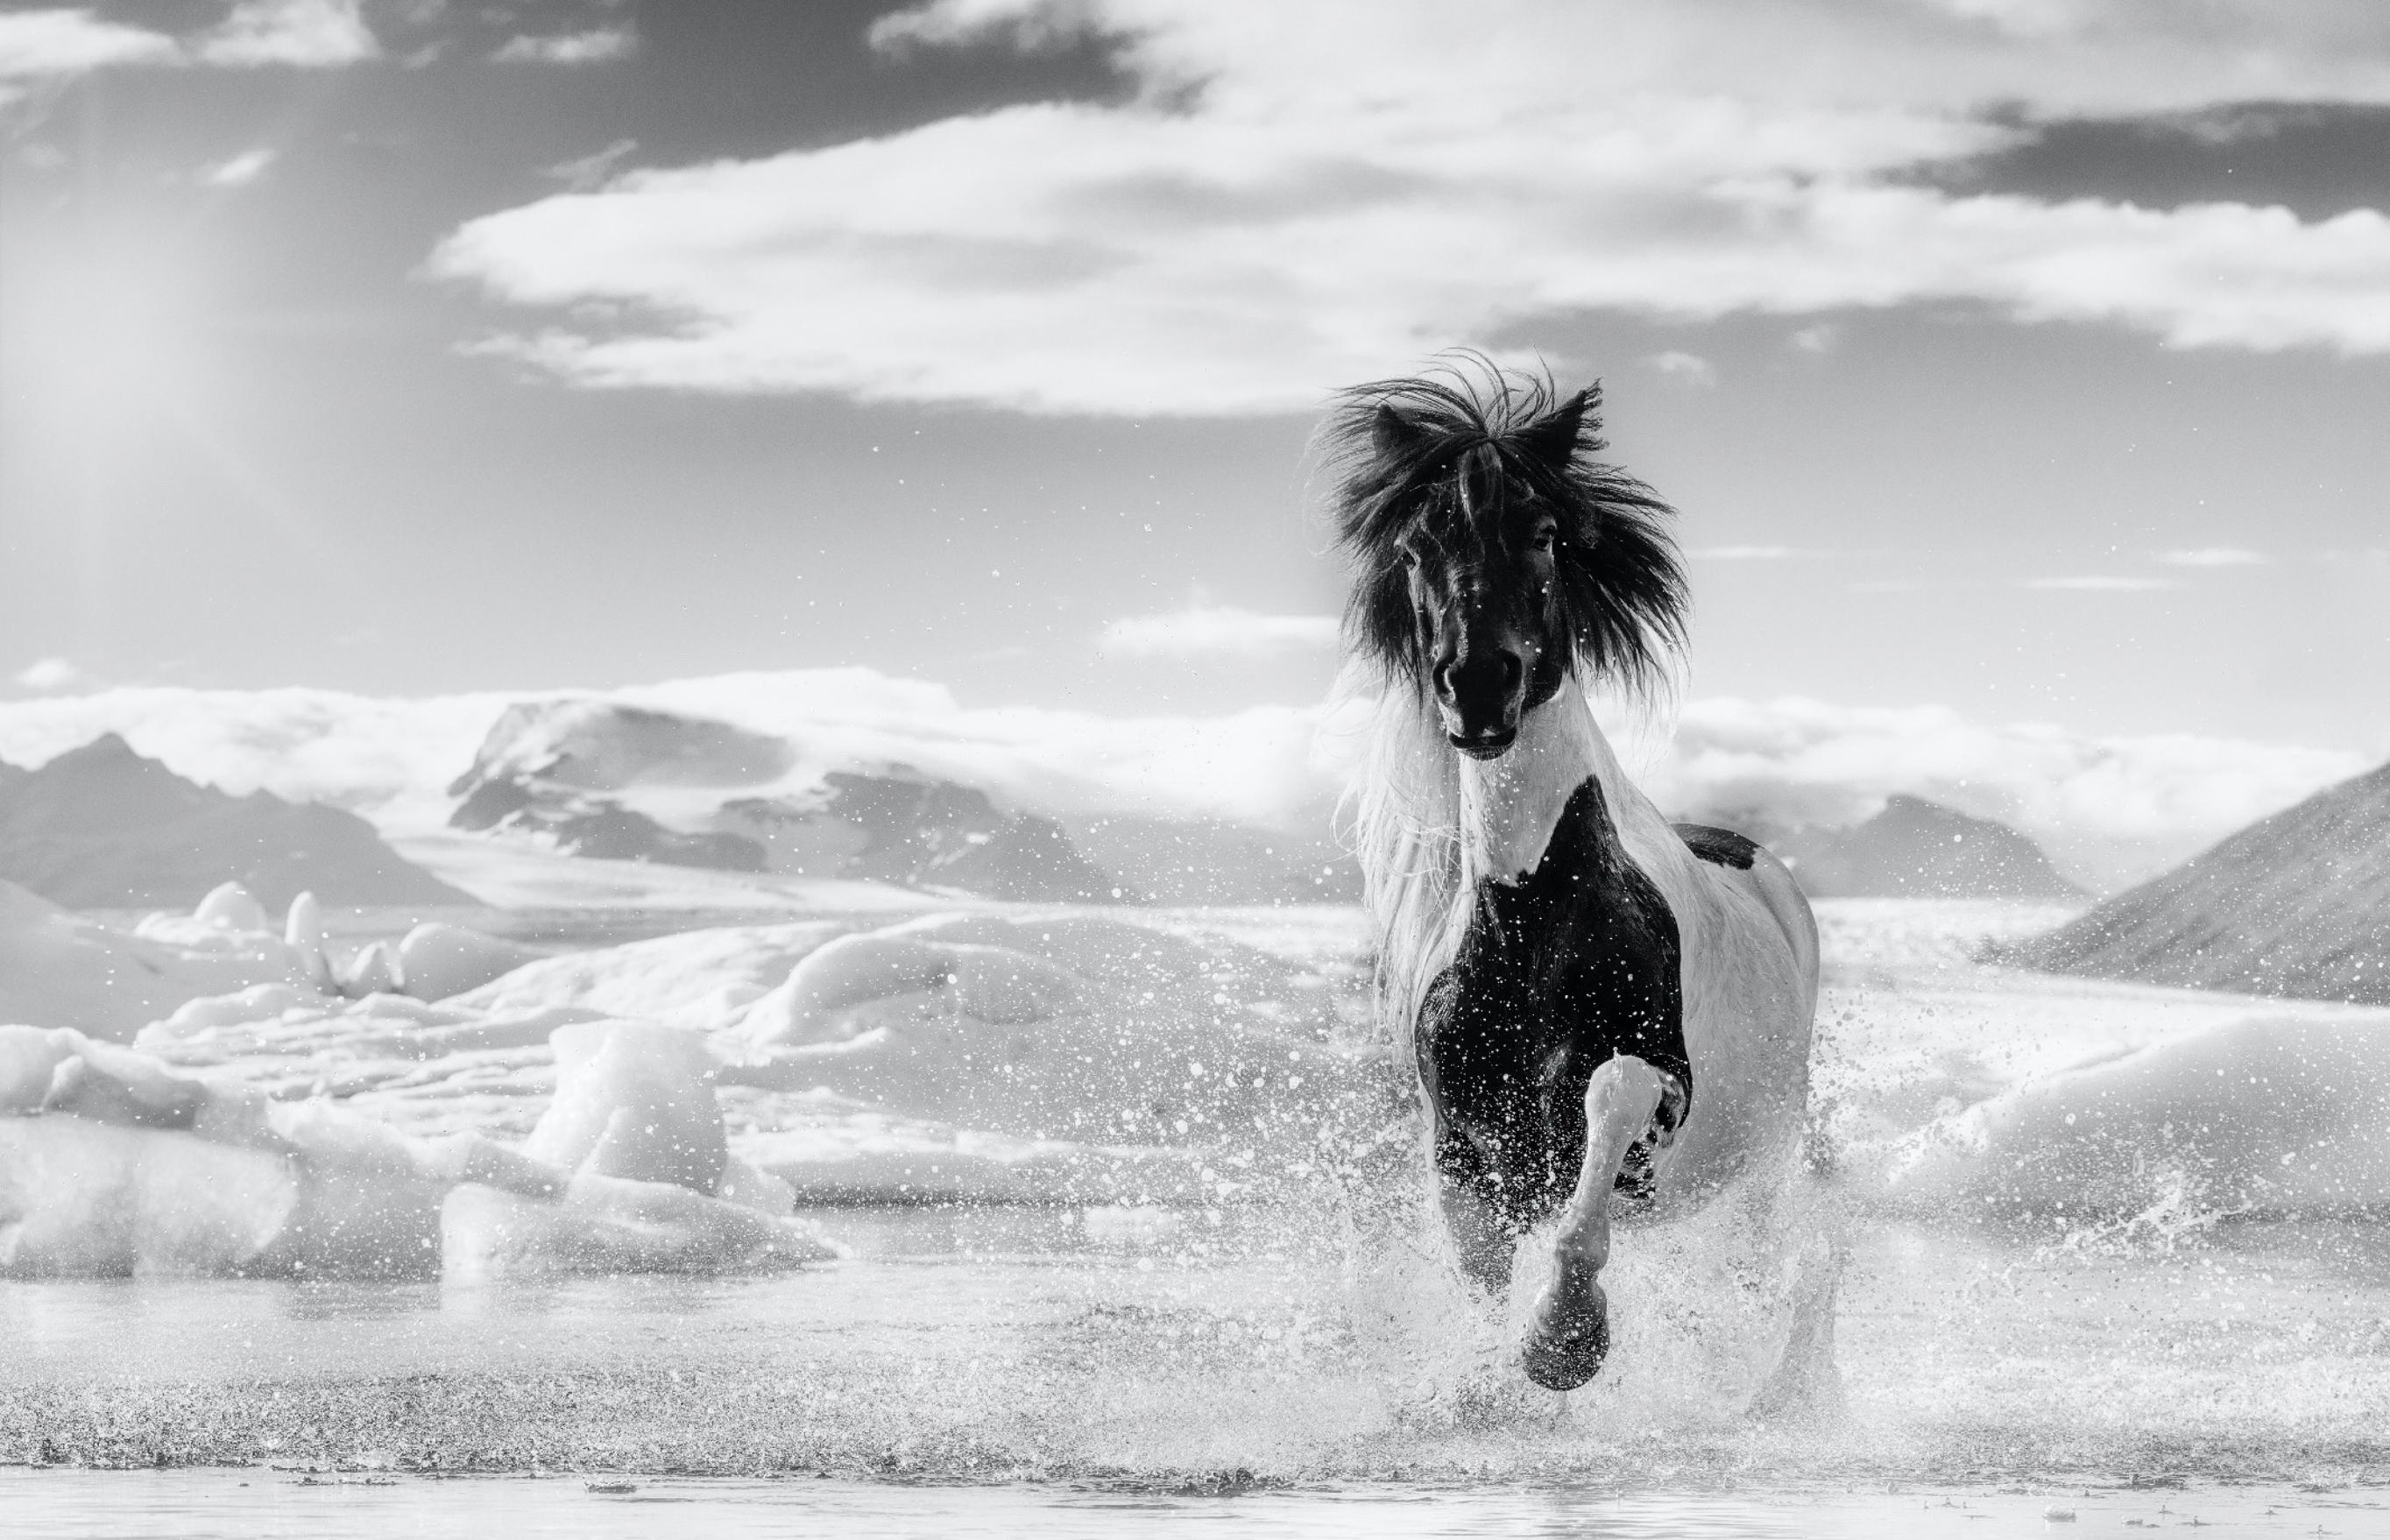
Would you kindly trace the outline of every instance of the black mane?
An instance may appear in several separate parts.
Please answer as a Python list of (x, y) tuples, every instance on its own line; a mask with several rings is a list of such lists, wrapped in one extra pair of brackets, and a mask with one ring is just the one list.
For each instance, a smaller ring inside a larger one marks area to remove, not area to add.
[(1334, 481), (1328, 505), (1339, 543), (1355, 562), (1357, 575), (1343, 622), (1349, 647), (1394, 678), (1418, 680), (1426, 668), (1397, 541), (1433, 507), (1469, 452), (1488, 446), (1502, 477), (1521, 483), (1561, 521), (1556, 551), (1561, 611), (1574, 642), (1574, 664), (1588, 674), (1644, 693), (1665, 682), (1669, 655), (1683, 644), (1689, 592), (1665, 520), (1674, 512), (1648, 485), (1600, 460), (1600, 384), (1563, 399), (1548, 376), (1522, 375), (1471, 353), (1415, 378), (1373, 381), (1341, 391), (1316, 441)]

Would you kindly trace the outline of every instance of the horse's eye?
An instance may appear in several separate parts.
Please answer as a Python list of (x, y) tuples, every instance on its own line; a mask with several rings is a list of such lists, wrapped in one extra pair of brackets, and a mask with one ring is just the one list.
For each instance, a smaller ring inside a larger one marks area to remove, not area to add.
[(1544, 524), (1537, 528), (1534, 535), (1533, 548), (1539, 552), (1549, 553), (1554, 550), (1557, 539), (1557, 529), (1555, 525)]

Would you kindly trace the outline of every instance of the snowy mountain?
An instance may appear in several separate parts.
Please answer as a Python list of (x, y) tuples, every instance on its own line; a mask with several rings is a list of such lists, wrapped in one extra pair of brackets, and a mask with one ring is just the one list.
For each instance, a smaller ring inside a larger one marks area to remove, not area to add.
[(2083, 896), (2080, 889), (2061, 876), (2036, 841), (1998, 822), (1972, 816), (1919, 797), (1895, 794), (1875, 816), (1848, 828), (1805, 828), (1768, 841), (1813, 898), (1896, 896), (2069, 900)]
[(2248, 828), (2179, 866), (2099, 905), (2069, 924), (2014, 949), (2013, 959), (2049, 971), (2308, 998), (2390, 1005), (2390, 764), (2336, 785)]
[(1026, 900), (1111, 901), (1137, 896), (1082, 854), (1060, 825), (1033, 814), (1001, 811), (983, 791), (953, 782), (930, 779), (895, 765), (886, 774), (829, 772), (818, 793), (812, 796), (739, 799), (722, 804), (718, 823), (769, 852), (769, 869), (788, 874), (883, 880), (914, 887), (951, 888), (985, 896)]
[(330, 905), (473, 905), (478, 901), (415, 866), (391, 849), (368, 822), (348, 812), (316, 803), (291, 803), (263, 790), (240, 798), (186, 779), (134, 751), (121, 737), (108, 733), (32, 770), (0, 777), (0, 876), (58, 904), (73, 907), (188, 906), (228, 879), (238, 881), (267, 905), (280, 909), (304, 889)]
[(875, 880), (1011, 899), (1102, 901), (1136, 896), (1080, 853), (1059, 824), (1027, 812), (1000, 808), (983, 790), (895, 765), (805, 773), (795, 745), (715, 721), (594, 699), (515, 703), (495, 723), (468, 772), (448, 788), (460, 800), (449, 822), (455, 828), (533, 834), (569, 853), (781, 875)]

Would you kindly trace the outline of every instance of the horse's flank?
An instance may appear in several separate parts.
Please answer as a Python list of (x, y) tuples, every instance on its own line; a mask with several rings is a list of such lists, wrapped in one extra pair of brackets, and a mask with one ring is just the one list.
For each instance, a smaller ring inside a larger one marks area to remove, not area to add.
[(1622, 851), (1656, 886), (1676, 918), (1680, 940), (1686, 1049), (1694, 1072), (1694, 1115), (1655, 1170), (1663, 1193), (1709, 1187), (1738, 1171), (1749, 1155), (1793, 1136), (1806, 1098), (1806, 1033), (1818, 985), (1818, 941), (1810, 911), (1788, 871), (1761, 851), (1745, 868), (1701, 858), (1628, 777), (1574, 684), (1523, 717), (1517, 744), (1497, 761), (1471, 761), (1452, 751), (1428, 701), (1396, 685), (1381, 700), (1354, 828), (1379, 950), (1380, 1005), (1407, 1060), (1416, 1053), (1412, 1037), (1426, 990), (1459, 952), (1482, 881), (1511, 881), (1537, 868), (1568, 799), (1589, 777), (1599, 782)]

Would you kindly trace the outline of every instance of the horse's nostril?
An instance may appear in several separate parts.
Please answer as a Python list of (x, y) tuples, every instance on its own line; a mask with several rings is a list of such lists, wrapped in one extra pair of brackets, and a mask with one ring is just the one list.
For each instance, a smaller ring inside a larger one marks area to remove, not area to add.
[(1506, 650), (1500, 654), (1500, 662), (1503, 687), (1506, 692), (1515, 689), (1519, 684), (1523, 674), (1523, 661), (1516, 653)]

